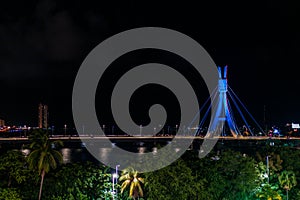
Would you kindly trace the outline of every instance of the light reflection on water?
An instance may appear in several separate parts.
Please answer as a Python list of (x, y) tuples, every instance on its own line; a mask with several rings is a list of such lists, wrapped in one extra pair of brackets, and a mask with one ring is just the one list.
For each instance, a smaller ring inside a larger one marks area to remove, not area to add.
[(140, 154), (144, 154), (146, 151), (146, 147), (138, 147), (138, 153)]
[(153, 155), (156, 155), (158, 150), (157, 147), (153, 147), (152, 150)]
[[(62, 153), (63, 159), (63, 164), (86, 160), (95, 159), (90, 154), (85, 148), (80, 149), (72, 148), (63, 148), (59, 151)], [(103, 162), (107, 162), (112, 154), (113, 154), (114, 148), (109, 147), (103, 148), (100, 147), (99, 150), (99, 157)], [(153, 148), (148, 150), (147, 147), (137, 147), (136, 150), (137, 155), (141, 155), (148, 152), (152, 152), (152, 153), (155, 158), (158, 152), (158, 148), (157, 147), (153, 147)], [(29, 150), (23, 149), (25, 150), (21, 150), (26, 154), (30, 153), (29, 152)], [(180, 148), (175, 148), (174, 151), (176, 152), (180, 151)]]
[(29, 155), (30, 151), (29, 149), (23, 149), (22, 147), (21, 151), (25, 156), (26, 157)]
[(104, 163), (108, 162), (109, 156), (112, 151), (112, 148), (99, 148), (99, 156)]
[(71, 161), (71, 149), (67, 148), (62, 148), (61, 151), (63, 159), (63, 162), (64, 164), (72, 162)]
[[(59, 150), (62, 154), (63, 162), (64, 164), (77, 162), (86, 161), (97, 161), (87, 150), (84, 146), (80, 146), (82, 147), (72, 148), (63, 148)], [(99, 157), (103, 162), (107, 162), (112, 155), (116, 146), (117, 145), (113, 142), (111, 147), (99, 147)], [(132, 148), (133, 152), (137, 152), (137, 156), (150, 152), (152, 152), (153, 156), (156, 157), (158, 153), (158, 147), (147, 147), (140, 143), (139, 146), (136, 146)], [(21, 152), (25, 155), (25, 157), (29, 155), (30, 154), (30, 150), (21, 148)], [(179, 148), (173, 148), (176, 153), (181, 150)]]

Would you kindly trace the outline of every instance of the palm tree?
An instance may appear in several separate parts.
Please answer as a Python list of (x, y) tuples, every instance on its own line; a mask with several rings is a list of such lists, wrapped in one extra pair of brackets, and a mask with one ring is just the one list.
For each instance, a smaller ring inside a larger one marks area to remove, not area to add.
[(41, 178), (39, 194), (39, 200), (41, 199), (42, 190), (45, 174), (48, 173), (51, 168), (54, 169), (57, 167), (57, 164), (62, 162), (62, 154), (58, 151), (54, 149), (53, 150), (53, 145), (58, 144), (62, 146), (62, 142), (60, 141), (51, 141), (48, 136), (48, 133), (40, 129), (39, 130), (35, 130), (29, 138), (30, 141), (31, 139), (30, 149), (32, 150), (27, 159), (29, 166), (30, 169), (37, 170)]
[(282, 188), (286, 190), (287, 198), (287, 200), (288, 200), (288, 191), (292, 189), (291, 188), (297, 185), (296, 177), (294, 172), (292, 171), (286, 171), (286, 170), (282, 172), (278, 177), (279, 182)]
[(144, 179), (140, 177), (140, 173), (136, 170), (131, 167), (128, 167), (122, 171), (121, 177), (119, 179), (120, 182), (123, 182), (121, 186), (121, 193), (123, 193), (126, 188), (129, 187), (129, 197), (135, 199), (141, 197), (143, 197), (143, 192), (141, 183), (144, 184)]

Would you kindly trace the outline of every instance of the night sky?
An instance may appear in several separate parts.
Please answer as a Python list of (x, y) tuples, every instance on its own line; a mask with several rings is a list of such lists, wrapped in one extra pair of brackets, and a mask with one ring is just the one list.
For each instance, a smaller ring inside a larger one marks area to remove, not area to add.
[[(4, 118), (8, 124), (37, 126), (38, 103), (42, 102), (49, 105), (50, 124), (61, 127), (65, 124), (72, 124), (72, 89), (76, 74), (82, 62), (89, 52), (103, 40), (119, 32), (133, 28), (148, 26), (164, 27), (179, 31), (191, 37), (200, 43), (209, 53), (217, 65), (223, 66), (228, 65), (228, 74), (229, 84), (257, 120), (262, 123), (265, 105), (269, 124), (284, 124), (288, 122), (300, 123), (300, 80), (298, 71), (300, 51), (300, 3), (296, 1), (291, 2), (270, 0), (264, 1), (240, 1), (236, 2), (218, 1), (200, 1), (192, 3), (187, 1), (106, 1), (83, 1), (78, 0), (68, 1), (53, 0), (19, 1), (11, 0), (0, 4), (0, 86), (1, 90), (0, 105), (0, 118)], [(139, 53), (138, 58), (127, 59), (131, 60), (149, 59), (143, 53)], [(161, 57), (166, 62), (173, 60), (166, 55)]]

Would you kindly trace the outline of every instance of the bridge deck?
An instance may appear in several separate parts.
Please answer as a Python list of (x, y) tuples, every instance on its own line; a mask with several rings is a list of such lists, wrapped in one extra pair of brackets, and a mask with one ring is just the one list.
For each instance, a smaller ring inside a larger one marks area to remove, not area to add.
[[(95, 137), (89, 136), (76, 137), (72, 136), (71, 137), (67, 136), (62, 136), (58, 137), (54, 136), (55, 137), (50, 137), (51, 140), (76, 140), (85, 139), (102, 140), (106, 139), (117, 140), (170, 140), (174, 138), (173, 136), (122, 136), (112, 136), (108, 137), (100, 136), (93, 136)], [(211, 139), (234, 140), (270, 140), (268, 139), (277, 140), (300, 140), (300, 137), (289, 137), (291, 138), (283, 137), (277, 137), (257, 136), (250, 136), (244, 137), (246, 136), (236, 137), (231, 137), (227, 136), (223, 137), (224, 136), (210, 138), (206, 138), (198, 136), (193, 137), (189, 136), (178, 136), (175, 138), (182, 139), (194, 139), (198, 140)], [(0, 141), (25, 141), (29, 139), (26, 137), (10, 137), (8, 138), (0, 138)]]

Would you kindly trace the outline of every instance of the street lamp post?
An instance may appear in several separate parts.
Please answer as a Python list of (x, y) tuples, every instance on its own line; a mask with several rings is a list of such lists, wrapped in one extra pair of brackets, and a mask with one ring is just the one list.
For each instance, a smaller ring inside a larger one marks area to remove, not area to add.
[(140, 138), (142, 135), (142, 130), (143, 126), (141, 124), (140, 126)]
[(269, 173), (269, 158), (268, 154), (266, 158), (267, 166), (267, 173), (268, 183), (269, 185), (269, 179), (270, 181), (269, 176), (270, 176)]
[(115, 126), (113, 125), (111, 130), (111, 134), (114, 135), (115, 130)]
[(162, 130), (162, 136), (164, 133), (164, 131), (161, 124), (157, 125), (159, 126), (159, 131), (161, 132)]
[(113, 186), (117, 183), (118, 173), (118, 167), (120, 167), (120, 165), (116, 165), (116, 170), (114, 174), (112, 176), (112, 194), (113, 200), (115, 199), (115, 194), (117, 194), (116, 190), (115, 192), (115, 187)]
[(65, 123), (64, 128), (64, 136), (66, 136), (66, 132), (67, 126)]
[(114, 200), (115, 192), (114, 186), (115, 182), (115, 178), (114, 175), (116, 174), (113, 174), (112, 179), (112, 199)]

